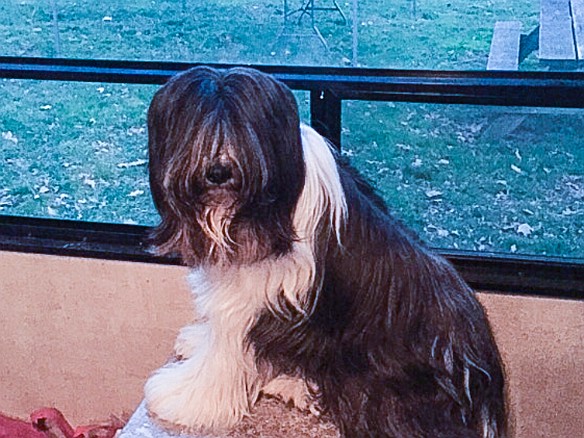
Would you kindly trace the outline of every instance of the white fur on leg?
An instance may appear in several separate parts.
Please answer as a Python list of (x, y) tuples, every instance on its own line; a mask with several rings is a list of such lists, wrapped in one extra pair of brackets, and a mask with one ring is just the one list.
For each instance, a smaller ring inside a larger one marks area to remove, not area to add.
[(182, 360), (187, 359), (193, 356), (196, 350), (200, 345), (201, 342), (207, 342), (207, 337), (209, 334), (208, 328), (203, 324), (194, 324), (183, 327), (180, 331), (174, 345), (174, 352), (175, 358)]
[(179, 354), (185, 354), (186, 359), (168, 364), (157, 371), (147, 382), (145, 388), (145, 395), (149, 411), (158, 419), (193, 430), (218, 431), (230, 428), (246, 414), (257, 398), (259, 379), (250, 353), (246, 353), (242, 347), (241, 338), (231, 337), (219, 327), (217, 331), (208, 321), (200, 324), (189, 326), (182, 330), (177, 341)]
[(189, 278), (195, 299), (195, 306), (201, 322), (183, 329), (177, 339), (176, 352), (188, 358), (182, 361), (168, 364), (156, 372), (146, 383), (145, 394), (148, 407), (151, 413), (161, 420), (195, 430), (220, 431), (231, 427), (245, 415), (256, 400), (261, 384), (261, 379), (256, 369), (252, 351), (245, 348), (245, 335), (263, 300), (262, 287), (244, 276), (238, 278), (236, 270), (209, 267), (192, 271)]
[(183, 361), (168, 364), (156, 372), (147, 382), (145, 391), (148, 408), (156, 418), (195, 431), (219, 431), (233, 427), (248, 411), (255, 400), (251, 394), (255, 392), (254, 387), (257, 377), (252, 370), (246, 373), (247, 365), (231, 359), (227, 353), (214, 350), (212, 354), (209, 349), (199, 348), (192, 357)]

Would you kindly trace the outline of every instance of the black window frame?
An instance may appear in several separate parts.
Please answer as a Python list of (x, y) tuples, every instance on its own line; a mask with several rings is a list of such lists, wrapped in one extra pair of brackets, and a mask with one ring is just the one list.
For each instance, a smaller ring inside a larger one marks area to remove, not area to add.
[[(400, 70), (388, 69), (251, 65), (246, 65), (276, 76), (293, 89), (310, 92), (311, 125), (340, 147), (342, 115), (341, 107), (343, 100), (384, 101), (453, 104), (569, 108), (584, 109), (584, 72), (573, 71), (529, 72)], [(148, 227), (142, 226), (0, 215), (0, 250), (180, 265), (179, 259), (156, 256), (150, 252), (147, 243)], [(452, 262), (471, 285), (478, 290), (555, 298), (584, 299), (584, 259), (536, 256), (443, 249), (437, 250)], [(200, 64), (180, 62), (97, 60), (18, 57), (0, 57), (0, 78), (10, 79), (141, 84), (160, 85), (179, 72)], [(238, 64), (205, 64), (220, 68), (231, 68)]]

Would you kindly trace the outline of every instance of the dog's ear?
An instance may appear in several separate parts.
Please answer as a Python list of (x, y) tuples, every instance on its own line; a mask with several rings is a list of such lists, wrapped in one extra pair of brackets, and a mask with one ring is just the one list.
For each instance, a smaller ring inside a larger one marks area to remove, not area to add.
[(159, 212), (164, 208), (163, 195), (161, 183), (163, 169), (161, 163), (164, 153), (165, 145), (163, 140), (164, 136), (163, 131), (164, 116), (163, 111), (164, 105), (162, 101), (166, 100), (159, 90), (154, 97), (149, 108), (147, 121), (148, 131), (149, 170), (149, 174), (150, 188), (153, 200), (156, 207)]

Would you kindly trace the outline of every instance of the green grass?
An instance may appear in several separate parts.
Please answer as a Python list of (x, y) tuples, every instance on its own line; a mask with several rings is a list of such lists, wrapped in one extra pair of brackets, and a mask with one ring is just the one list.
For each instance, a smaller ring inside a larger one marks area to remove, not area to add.
[[(349, 102), (344, 109), (346, 124), (344, 139), (345, 153), (381, 191), (391, 209), (408, 224), (420, 231), (425, 239), (437, 247), (581, 257), (584, 243), (584, 151), (581, 133), (584, 111), (526, 113), (516, 109), (406, 104)], [(489, 128), (504, 126), (511, 117), (520, 117), (520, 125), (509, 133)]]
[(0, 168), (0, 181), (4, 182), (0, 194), (0, 212), (7, 214), (56, 217), (94, 221), (154, 223), (157, 219), (149, 195), (146, 164), (146, 144), (145, 111), (156, 87), (109, 84), (88, 84), (27, 81), (3, 81), (0, 102), (3, 109), (0, 121), (0, 158), (4, 164)]
[[(584, 141), (582, 137), (584, 111), (529, 112), (510, 108), (364, 102), (345, 102), (343, 109), (343, 146), (344, 152), (382, 194), (395, 214), (421, 234), (423, 239), (438, 247), (576, 257), (584, 257)], [(97, 221), (150, 224), (158, 220), (147, 189), (145, 113), (156, 87), (147, 86), (2, 80), (0, 88), (0, 213)], [(328, 45), (327, 50), (310, 28), (308, 18), (297, 24), (295, 18), (283, 26), (283, 1), (219, 0), (202, 2), (184, 1), (123, 0), (58, 2), (59, 53), (50, 3), (44, 0), (22, 0), (0, 3), (2, 55), (268, 64), (321, 65), (350, 65), (353, 61), (351, 24), (344, 25), (336, 13), (317, 13), (317, 24)], [(410, 2), (359, 0), (357, 63), (363, 67), (484, 70), (495, 21), (519, 19), (526, 34), (538, 24), (538, 3), (530, 0), (469, 2), (436, 0), (418, 1), (415, 15)], [(297, 93), (303, 119), (308, 120), (307, 93)], [(541, 68), (533, 54), (520, 67), (529, 70)], [(351, 2), (339, 2), (350, 17)]]

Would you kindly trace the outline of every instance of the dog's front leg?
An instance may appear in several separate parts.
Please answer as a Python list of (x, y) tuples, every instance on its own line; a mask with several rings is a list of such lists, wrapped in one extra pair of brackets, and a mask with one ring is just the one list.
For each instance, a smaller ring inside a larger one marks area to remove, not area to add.
[(202, 346), (205, 341), (205, 338), (208, 334), (208, 329), (205, 324), (197, 323), (185, 326), (180, 331), (174, 345), (174, 358), (177, 360), (184, 360), (192, 357), (195, 353), (198, 347)]
[(256, 400), (259, 392), (259, 376), (253, 361), (252, 353), (244, 350), (238, 342), (213, 332), (209, 324), (204, 323), (183, 328), (177, 340), (178, 354), (183, 355), (183, 360), (169, 363), (153, 374), (147, 382), (145, 388), (146, 403), (150, 412), (156, 419), (194, 431), (220, 431), (230, 428), (245, 415)]

